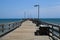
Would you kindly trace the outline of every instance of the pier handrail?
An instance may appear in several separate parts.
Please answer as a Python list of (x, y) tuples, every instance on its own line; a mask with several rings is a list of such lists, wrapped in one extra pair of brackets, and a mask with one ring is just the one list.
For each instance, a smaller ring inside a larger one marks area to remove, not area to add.
[[(57, 25), (57, 24), (46, 23), (46, 22), (43, 22), (44, 24), (49, 25), (51, 31), (50, 32), (52, 35), (49, 35), (53, 40), (60, 39), (60, 25)], [(58, 28), (57, 30), (56, 28)], [(53, 33), (56, 32), (56, 33)], [(57, 33), (59, 33), (57, 34)], [(59, 35), (58, 35), (59, 34)], [(55, 37), (54, 37), (55, 36)]]
[[(49, 31), (49, 37), (51, 37), (53, 40), (57, 40), (60, 39), (60, 25), (57, 25), (57, 24), (47, 23), (47, 22), (40, 21), (37, 19), (35, 20), (35, 19), (33, 19), (31, 21), (36, 24), (36, 26), (38, 26), (42, 24), (42, 25), (48, 25), (48, 27), (51, 27), (49, 28), (50, 31)], [(57, 30), (56, 28), (58, 28)], [(56, 33), (54, 33), (55, 31)], [(57, 33), (59, 33), (57, 34)], [(52, 35), (51, 34), (52, 34)], [(59, 34), (59, 35), (58, 34)]]
[(6, 23), (2, 24), (0, 24), (0, 37), (2, 37), (12, 31), (20, 26), (21, 26), (21, 24), (26, 20), (21, 20), (23, 21), (20, 21), (8, 23), (4, 24)]

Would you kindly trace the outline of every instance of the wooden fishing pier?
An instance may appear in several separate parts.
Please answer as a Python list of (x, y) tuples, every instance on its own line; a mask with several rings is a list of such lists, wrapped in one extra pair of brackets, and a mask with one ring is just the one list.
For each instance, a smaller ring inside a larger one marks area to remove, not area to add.
[[(44, 22), (34, 19), (26, 19), (28, 20), (23, 20), (23, 21), (10, 24), (6, 24), (8, 25), (8, 28), (6, 28), (10, 30), (4, 33), (4, 30), (6, 30), (3, 25), (0, 25), (0, 28), (1, 26), (3, 30), (0, 29), (0, 31), (4, 34), (0, 34), (0, 40), (60, 40), (60, 26), (59, 25), (55, 25)], [(58, 34), (59, 35), (57, 35), (52, 32), (56, 31)], [(54, 27), (58, 28), (59, 30), (54, 29)], [(13, 24), (13, 25), (12, 26), (12, 24)], [(41, 25), (42, 25), (42, 26), (41, 27)], [(43, 30), (43, 31), (42, 32), (42, 30)]]

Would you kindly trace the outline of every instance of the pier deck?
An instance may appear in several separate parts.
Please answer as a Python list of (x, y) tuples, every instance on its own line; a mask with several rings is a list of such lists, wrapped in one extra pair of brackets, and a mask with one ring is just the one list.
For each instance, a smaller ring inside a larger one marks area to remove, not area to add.
[(3, 37), (0, 38), (0, 40), (50, 40), (48, 36), (35, 36), (34, 33), (36, 30), (36, 25), (34, 24), (30, 21), (26, 21), (21, 25), (23, 26), (21, 26), (8, 34)]

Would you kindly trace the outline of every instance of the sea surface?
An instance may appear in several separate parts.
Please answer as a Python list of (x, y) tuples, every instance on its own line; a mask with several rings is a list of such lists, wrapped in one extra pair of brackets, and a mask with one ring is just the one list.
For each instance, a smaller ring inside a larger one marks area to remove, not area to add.
[(46, 22), (55, 24), (59, 24), (60, 26), (60, 18), (43, 18), (45, 19), (41, 18), (40, 20)]
[[(59, 24), (60, 26), (60, 18), (42, 18), (39, 20), (50, 23)], [(21, 19), (0, 19), (0, 24), (13, 22), (21, 21)]]
[(21, 19), (0, 19), (0, 24), (8, 23), (15, 22), (21, 21)]

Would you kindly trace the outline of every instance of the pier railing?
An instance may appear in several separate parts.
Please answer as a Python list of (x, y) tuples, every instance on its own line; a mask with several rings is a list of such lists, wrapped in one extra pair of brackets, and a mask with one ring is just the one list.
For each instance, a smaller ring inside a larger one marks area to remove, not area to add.
[(50, 31), (49, 35), (53, 40), (57, 40), (60, 39), (60, 25), (47, 23), (46, 22), (42, 22), (45, 24), (43, 25), (47, 25), (51, 28), (49, 29)]
[(49, 28), (50, 32), (49, 30), (49, 35), (48, 36), (54, 40), (60, 40), (60, 25), (53, 24), (40, 21), (36, 19), (32, 20), (31, 21), (36, 24), (36, 26), (37, 26), (41, 27), (38, 25), (46, 25), (51, 28)]
[(12, 31), (20, 26), (21, 26), (22, 22), (24, 22), (26, 20), (22, 20), (22, 21), (9, 23), (4, 24), (0, 24), (0, 37), (1, 37)]

